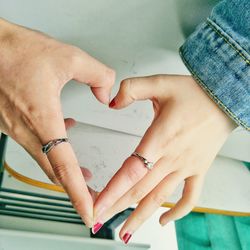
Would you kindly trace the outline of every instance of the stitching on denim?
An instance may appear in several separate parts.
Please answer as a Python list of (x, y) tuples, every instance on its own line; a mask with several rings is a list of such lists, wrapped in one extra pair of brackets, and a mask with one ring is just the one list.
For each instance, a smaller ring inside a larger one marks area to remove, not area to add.
[[(216, 26), (214, 26), (213, 22), (209, 19), (207, 19), (207, 24), (220, 36), (224, 39), (226, 43), (230, 45), (240, 56), (246, 63), (250, 65), (250, 60), (248, 60), (244, 54), (232, 43), (229, 40), (220, 30), (218, 30)], [(221, 27), (219, 28), (223, 30)]]
[(222, 109), (234, 120), (237, 124), (242, 126), (249, 131), (250, 131), (250, 127), (243, 121), (241, 120), (227, 107), (222, 102), (213, 92), (213, 91), (208, 88), (199, 77), (193, 70), (189, 64), (184, 57), (184, 56), (182, 53), (182, 47), (180, 47), (179, 52), (180, 55), (184, 63), (187, 67), (188, 69), (197, 81), (199, 85), (203, 88)]

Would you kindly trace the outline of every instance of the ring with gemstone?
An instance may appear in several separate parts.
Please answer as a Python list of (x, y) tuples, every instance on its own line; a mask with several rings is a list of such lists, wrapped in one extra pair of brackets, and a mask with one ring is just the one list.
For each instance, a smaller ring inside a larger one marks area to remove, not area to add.
[(143, 163), (145, 167), (149, 170), (151, 170), (153, 168), (154, 164), (154, 163), (149, 161), (138, 153), (136, 152), (135, 152), (130, 155), (133, 156), (134, 156), (140, 159)]

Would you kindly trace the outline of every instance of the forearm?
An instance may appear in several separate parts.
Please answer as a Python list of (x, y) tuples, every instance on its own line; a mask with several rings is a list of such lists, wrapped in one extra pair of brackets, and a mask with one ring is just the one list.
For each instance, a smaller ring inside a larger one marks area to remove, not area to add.
[(250, 56), (249, 52), (250, 44), (249, 36), (250, 24), (250, 2), (243, 0), (242, 1), (234, 0), (232, 1), (222, 1), (215, 7), (211, 15), (206, 22), (200, 25), (192, 35), (191, 35), (180, 49), (181, 56), (184, 62), (196, 80), (209, 95), (220, 107), (224, 111), (238, 124), (250, 130)]

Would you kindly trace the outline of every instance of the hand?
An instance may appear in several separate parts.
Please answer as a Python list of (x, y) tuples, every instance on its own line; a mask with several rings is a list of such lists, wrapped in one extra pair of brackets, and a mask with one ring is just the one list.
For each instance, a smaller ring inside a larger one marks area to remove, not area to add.
[(60, 101), (60, 93), (64, 85), (71, 79), (88, 84), (96, 98), (103, 103), (108, 103), (111, 88), (114, 82), (114, 71), (96, 60), (80, 49), (57, 41), (41, 33), (13, 24), (9, 23), (4, 20), (0, 19), (0, 130), (10, 136), (27, 150), (38, 163), (50, 179), (56, 183), (61, 183), (63, 187), (68, 194), (74, 206), (88, 227), (92, 226), (93, 219), (93, 202), (80, 170), (78, 162), (71, 146), (69, 143), (63, 143), (57, 146), (46, 155), (42, 154), (41, 147), (53, 139), (67, 137)]
[(137, 152), (148, 160), (155, 163), (154, 168), (150, 171), (145, 167), (141, 160), (136, 157), (128, 157), (118, 171), (98, 197), (94, 206), (95, 222), (102, 224), (115, 214), (125, 209), (134, 203), (139, 202), (137, 207), (127, 220), (120, 232), (120, 236), (126, 243), (131, 236), (141, 225), (148, 218), (169, 198), (179, 184), (184, 180), (185, 184), (182, 197), (175, 206), (160, 217), (160, 222), (162, 226), (170, 221), (178, 219), (189, 213), (196, 203), (199, 197), (206, 172), (229, 134), (235, 126), (229, 117), (225, 115), (190, 76), (159, 75), (147, 77), (127, 79), (122, 82), (118, 94), (109, 105), (115, 109), (122, 109), (137, 100), (151, 100), (153, 105), (155, 115), (153, 121), (135, 150)]

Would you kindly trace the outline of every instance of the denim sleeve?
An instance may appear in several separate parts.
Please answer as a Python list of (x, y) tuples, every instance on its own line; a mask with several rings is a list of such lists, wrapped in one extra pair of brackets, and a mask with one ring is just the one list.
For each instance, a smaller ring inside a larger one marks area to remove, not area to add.
[(220, 108), (238, 124), (248, 130), (250, 130), (250, 0), (223, 0), (214, 7), (211, 14), (204, 23), (200, 24), (196, 29), (180, 48), (180, 54), (185, 64), (197, 82), (217, 104)]

